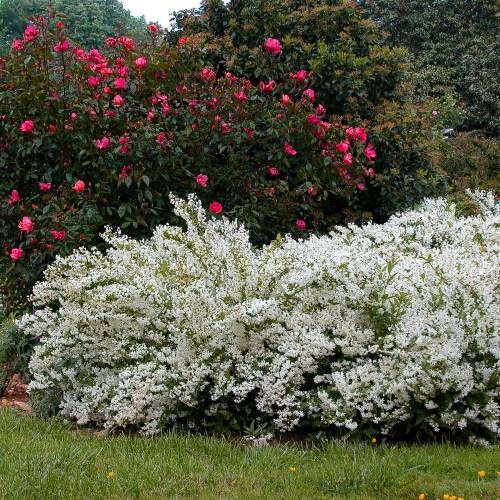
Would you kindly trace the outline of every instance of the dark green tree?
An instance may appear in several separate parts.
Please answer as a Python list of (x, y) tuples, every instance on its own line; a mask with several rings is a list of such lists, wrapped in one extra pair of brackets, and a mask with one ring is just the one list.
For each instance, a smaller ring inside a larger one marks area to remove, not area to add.
[(4, 53), (9, 49), (12, 38), (21, 37), (28, 18), (35, 15), (42, 14), (48, 8), (49, 4), (60, 14), (65, 23), (67, 31), (86, 48), (99, 47), (106, 36), (122, 32), (140, 40), (147, 36), (146, 27), (147, 23), (144, 17), (138, 18), (132, 16), (129, 11), (125, 9), (119, 0), (87, 0), (80, 2), (70, 2), (62, 0), (11, 0), (0, 0), (0, 51)]
[(500, 67), (498, 55), (500, 51), (499, 34), (499, 0), (361, 0), (359, 2), (379, 25), (388, 32), (392, 43), (407, 46), (414, 58), (410, 76), (419, 96), (441, 96), (450, 92), (463, 107), (458, 124), (463, 129), (486, 129), (498, 135), (499, 129), (499, 120), (500, 85), (498, 79)]

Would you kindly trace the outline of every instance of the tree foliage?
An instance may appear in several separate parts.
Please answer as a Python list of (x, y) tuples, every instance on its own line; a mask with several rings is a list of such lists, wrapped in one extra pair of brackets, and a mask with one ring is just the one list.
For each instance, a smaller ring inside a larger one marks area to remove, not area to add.
[(411, 75), (417, 91), (421, 95), (439, 96), (451, 92), (464, 108), (459, 118), (459, 126), (466, 129), (485, 128), (498, 134), (498, 116), (500, 97), (500, 87), (497, 76), (499, 71), (498, 54), (500, 48), (497, 35), (499, 26), (498, 1), (484, 0), (398, 0), (364, 0), (360, 2), (381, 27), (388, 32), (393, 43), (408, 47), (415, 58)]
[(79, 41), (85, 48), (99, 47), (105, 37), (120, 32), (125, 32), (139, 39), (145, 39), (145, 33), (146, 21), (144, 17), (138, 18), (133, 17), (123, 6), (119, 0), (86, 0), (82, 2), (70, 2), (62, 0), (0, 0), (0, 52), (6, 53), (12, 40), (21, 36), (28, 18), (45, 12), (50, 3), (63, 19), (69, 34)]

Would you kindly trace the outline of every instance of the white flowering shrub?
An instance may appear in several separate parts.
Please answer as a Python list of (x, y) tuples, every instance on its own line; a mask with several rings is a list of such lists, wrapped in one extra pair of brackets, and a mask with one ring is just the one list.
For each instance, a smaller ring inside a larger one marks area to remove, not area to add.
[(45, 272), (45, 280), (33, 288), (34, 312), (19, 320), (23, 331), (40, 339), (30, 363), (33, 379), (29, 387), (32, 394), (56, 393), (60, 414), (78, 422), (111, 428), (131, 426), (152, 434), (168, 423), (180, 422), (203, 426), (215, 422), (235, 429), (252, 421), (267, 422), (278, 432), (296, 428), (325, 429), (341, 433), (358, 432), (406, 435), (415, 432), (446, 432), (493, 436), (499, 433), (500, 310), (498, 300), (499, 274), (499, 212), (491, 195), (476, 195), (482, 215), (460, 218), (445, 200), (427, 200), (420, 209), (392, 217), (386, 224), (341, 228), (329, 235), (298, 242), (288, 237), (258, 251), (250, 245), (247, 231), (235, 222), (209, 219), (194, 196), (185, 201), (173, 198), (176, 214), (183, 218), (187, 228), (159, 226), (150, 240), (138, 242), (109, 230), (104, 236), (110, 247), (106, 254), (83, 249), (57, 261)]

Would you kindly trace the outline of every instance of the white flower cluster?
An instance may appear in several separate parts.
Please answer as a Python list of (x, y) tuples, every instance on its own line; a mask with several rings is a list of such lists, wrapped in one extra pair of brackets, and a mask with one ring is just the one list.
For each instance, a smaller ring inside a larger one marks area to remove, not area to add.
[(384, 433), (424, 426), (430, 429), (499, 434), (500, 341), (499, 278), (500, 215), (491, 195), (475, 195), (484, 213), (471, 217), (457, 217), (454, 206), (442, 200), (427, 200), (420, 209), (392, 217), (386, 224), (341, 228), (327, 236), (298, 241), (288, 237), (258, 251), (251, 246), (246, 229), (229, 220), (209, 220), (194, 195), (187, 201), (172, 198), (176, 213), (183, 218), (188, 228), (159, 226), (150, 240), (138, 242), (108, 230), (104, 236), (111, 248), (104, 255), (95, 250), (81, 250), (68, 257), (59, 259), (45, 272), (45, 280), (34, 287), (35, 312), (18, 321), (25, 333), (40, 338), (30, 364), (33, 377), (29, 390), (60, 392), (60, 413), (67, 418), (108, 428), (133, 426), (145, 433), (156, 433), (165, 423), (226, 414), (227, 408), (238, 408), (272, 422), (276, 430), (284, 431), (299, 427), (335, 429), (344, 433), (367, 428)]

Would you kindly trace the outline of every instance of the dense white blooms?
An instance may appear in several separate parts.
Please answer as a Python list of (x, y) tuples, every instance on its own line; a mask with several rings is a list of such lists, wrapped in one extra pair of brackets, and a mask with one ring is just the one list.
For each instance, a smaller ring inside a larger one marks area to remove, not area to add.
[(110, 248), (104, 255), (94, 250), (81, 250), (68, 257), (57, 259), (33, 291), (34, 312), (18, 322), (26, 333), (40, 338), (29, 366), (33, 375), (30, 391), (59, 391), (61, 414), (80, 422), (112, 427), (135, 425), (147, 434), (157, 432), (161, 425), (194, 415), (210, 417), (235, 407), (271, 420), (277, 430), (286, 431), (301, 425), (336, 428), (343, 432), (369, 427), (388, 433), (402, 424), (410, 428), (424, 424), (431, 428), (499, 433), (500, 313), (498, 299), (500, 238), (498, 228), (500, 217), (492, 195), (475, 194), (483, 214), (472, 217), (457, 217), (454, 206), (442, 200), (427, 200), (420, 209), (392, 217), (386, 224), (341, 228), (327, 236), (298, 241), (288, 237), (258, 251), (250, 245), (247, 231), (235, 222), (208, 219), (199, 202), (193, 196), (186, 201), (173, 198), (176, 213), (183, 218), (188, 228), (159, 226), (150, 240), (137, 242), (108, 229), (104, 236)]

